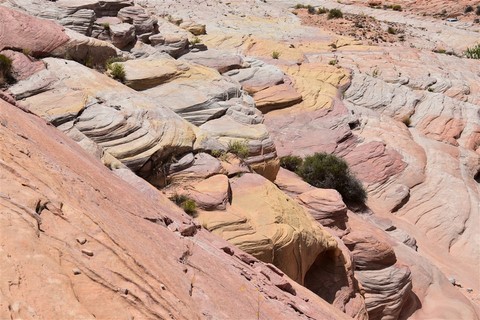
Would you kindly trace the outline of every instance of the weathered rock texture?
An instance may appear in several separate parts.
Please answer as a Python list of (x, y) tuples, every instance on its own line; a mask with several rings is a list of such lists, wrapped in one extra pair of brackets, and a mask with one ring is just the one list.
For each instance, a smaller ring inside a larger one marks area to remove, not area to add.
[(347, 317), (290, 279), (275, 267), (262, 263), (207, 232), (199, 230), (193, 238), (182, 237), (176, 230), (192, 224), (190, 220), (156, 190), (136, 183), (142, 192), (118, 178), (71, 140), (42, 120), (0, 100), (1, 118), (0, 134), (1, 153), (1, 188), (0, 201), (2, 209), (0, 228), (2, 283), (0, 310), (0, 318), (47, 319), (57, 318), (72, 319), (112, 319), (131, 318), (154, 319), (163, 318), (190, 319), (214, 316), (235, 319), (263, 317), (279, 319), (347, 319)]

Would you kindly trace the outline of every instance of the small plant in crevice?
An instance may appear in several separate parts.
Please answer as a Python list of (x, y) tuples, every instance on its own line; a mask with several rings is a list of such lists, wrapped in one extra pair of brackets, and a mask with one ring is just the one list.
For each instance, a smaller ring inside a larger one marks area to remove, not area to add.
[(189, 41), (190, 45), (194, 46), (201, 43), (203, 41), (197, 36), (194, 37), (190, 40)]
[(464, 53), (467, 58), (472, 59), (480, 59), (480, 43), (475, 46), (470, 48), (467, 48), (465, 52)]
[(339, 9), (331, 9), (328, 14), (327, 19), (336, 19), (343, 18), (343, 14), (341, 10)]
[(10, 58), (2, 54), (0, 54), (0, 86), (4, 84), (8, 81), (9, 81), (11, 77), (12, 61)]
[(272, 58), (275, 59), (279, 59), (280, 55), (280, 52), (277, 51), (273, 51), (271, 55)]
[(122, 82), (124, 81), (126, 75), (125, 71), (124, 66), (118, 63), (113, 63), (108, 66), (108, 69), (110, 73), (110, 74), (113, 78)]
[(125, 62), (127, 59), (123, 57), (109, 57), (105, 62), (105, 69), (110, 69), (113, 63), (120, 62)]
[(107, 22), (103, 23), (101, 25), (104, 29), (105, 31), (110, 32), (110, 24)]
[(397, 11), (402, 11), (402, 9), (401, 5), (393, 5), (392, 8), (392, 10)]
[(28, 48), (23, 48), (22, 51), (23, 54), (27, 56), (31, 56), (32, 52), (32, 50)]
[(394, 28), (390, 26), (389, 26), (387, 30), (388, 33), (394, 35), (397, 33), (397, 30)]
[(321, 7), (317, 9), (317, 14), (324, 14), (329, 12), (329, 10), (324, 7)]
[(228, 144), (227, 152), (233, 153), (242, 159), (247, 158), (249, 154), (249, 150), (248, 143), (247, 141), (233, 141)]
[(338, 59), (336, 58), (334, 59), (333, 59), (329, 61), (329, 65), (330, 65), (334, 66), (338, 64)]
[(187, 197), (186, 195), (180, 194), (175, 193), (170, 199), (172, 201), (178, 206), (182, 208), (184, 212), (193, 217), (195, 216), (197, 212), (197, 208), (196, 203), (195, 201)]

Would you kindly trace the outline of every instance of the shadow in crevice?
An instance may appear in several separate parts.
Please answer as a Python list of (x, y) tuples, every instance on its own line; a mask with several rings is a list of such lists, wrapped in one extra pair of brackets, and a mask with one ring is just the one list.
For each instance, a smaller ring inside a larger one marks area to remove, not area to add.
[(318, 256), (314, 263), (306, 274), (304, 283), (307, 288), (322, 298), (330, 304), (334, 303), (337, 292), (343, 288), (349, 286), (348, 276), (345, 269), (345, 262), (342, 254), (336, 250), (329, 250), (322, 253)]

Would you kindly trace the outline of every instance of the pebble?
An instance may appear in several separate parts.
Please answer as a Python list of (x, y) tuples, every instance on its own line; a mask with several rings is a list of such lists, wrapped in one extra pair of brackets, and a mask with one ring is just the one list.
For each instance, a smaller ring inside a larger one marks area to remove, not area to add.
[(72, 270), (72, 271), (74, 275), (78, 275), (82, 273), (81, 272), (80, 269), (76, 268), (75, 268), (73, 269)]
[(88, 241), (83, 237), (80, 237), (76, 238), (76, 241), (80, 244), (82, 245), (86, 243)]

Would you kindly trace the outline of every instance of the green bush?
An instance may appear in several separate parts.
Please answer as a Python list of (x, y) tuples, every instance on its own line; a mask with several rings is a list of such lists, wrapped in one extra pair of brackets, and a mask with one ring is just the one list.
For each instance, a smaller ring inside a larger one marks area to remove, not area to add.
[(338, 62), (338, 60), (336, 59), (331, 60), (329, 61), (329, 65), (335, 66)]
[(194, 216), (197, 212), (196, 208), (197, 209), (195, 201), (187, 197), (186, 195), (180, 194), (175, 193), (170, 199), (172, 201), (178, 206), (182, 208), (184, 212), (191, 216)]
[(324, 14), (330, 11), (324, 7), (322, 7), (317, 9), (317, 14)]
[(322, 188), (335, 189), (342, 195), (343, 199), (346, 203), (363, 204), (367, 198), (367, 194), (361, 183), (350, 172), (348, 165), (346, 161), (333, 155), (325, 153), (315, 153), (314, 155), (306, 157), (296, 172), (307, 182), (316, 187)]
[(184, 202), (183, 203), (181, 207), (183, 208), (184, 212), (191, 216), (193, 216), (195, 215), (197, 211), (196, 208), (196, 204), (194, 200), (190, 199), (189, 199)]
[(390, 26), (389, 26), (387, 30), (388, 33), (394, 35), (397, 33), (396, 29)]
[(465, 55), (467, 58), (474, 59), (480, 59), (480, 43), (475, 46), (471, 48), (467, 48), (466, 52), (465, 50)]
[(281, 53), (277, 51), (273, 51), (271, 55), (273, 59), (279, 59), (280, 54)]
[(123, 81), (125, 78), (125, 71), (124, 66), (118, 63), (113, 63), (108, 67), (113, 78), (118, 80)]
[(244, 141), (235, 141), (230, 143), (229, 142), (227, 151), (236, 155), (240, 158), (246, 158), (249, 154), (248, 142)]
[(306, 6), (302, 4), (296, 4), (295, 7), (295, 9), (301, 9), (306, 8)]
[(402, 9), (401, 5), (393, 5), (392, 8), (394, 11), (402, 11)]
[(291, 171), (294, 172), (296, 172), (303, 162), (303, 160), (301, 157), (292, 155), (288, 155), (290, 156), (285, 156), (280, 159), (280, 165), (281, 167)]
[(341, 10), (337, 9), (331, 9), (328, 14), (328, 19), (332, 19), (343, 18), (343, 14)]
[(197, 36), (194, 37), (190, 40), (189, 41), (190, 45), (194, 46), (201, 43), (202, 42), (200, 38)]
[(4, 55), (0, 54), (0, 85), (10, 78), (11, 76), (12, 60), (8, 57)]

